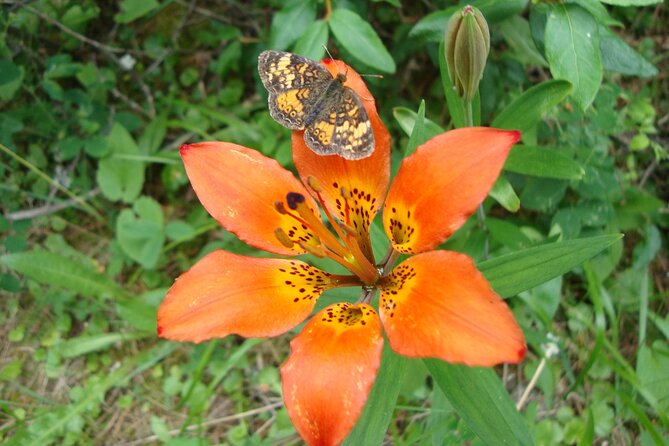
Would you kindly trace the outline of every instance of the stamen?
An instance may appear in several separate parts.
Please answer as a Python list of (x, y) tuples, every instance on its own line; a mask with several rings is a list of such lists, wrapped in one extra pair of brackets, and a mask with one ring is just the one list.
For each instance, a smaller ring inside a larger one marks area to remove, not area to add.
[(294, 242), (293, 242), (282, 228), (277, 228), (274, 232), (275, 236), (280, 243), (287, 248), (291, 248), (294, 246)]

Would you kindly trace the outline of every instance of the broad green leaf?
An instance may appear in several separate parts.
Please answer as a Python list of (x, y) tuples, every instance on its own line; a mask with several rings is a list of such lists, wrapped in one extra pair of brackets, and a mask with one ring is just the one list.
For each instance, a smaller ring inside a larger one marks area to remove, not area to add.
[(476, 266), (484, 275), (496, 292), (503, 297), (509, 297), (543, 283), (553, 278), (564, 274), (585, 261), (593, 257), (621, 238), (623, 235), (613, 234), (556, 242), (526, 249), (485, 261)]
[(451, 16), (455, 13), (458, 8), (456, 5), (443, 10), (433, 12), (425, 16), (416, 23), (408, 35), (413, 38), (423, 39), (430, 42), (442, 42), (444, 38), (447, 26)]
[(603, 3), (611, 5), (622, 6), (643, 6), (657, 4), (662, 3), (662, 0), (599, 0)]
[(514, 224), (509, 221), (490, 217), (485, 217), (484, 224), (489, 231), (492, 238), (505, 245), (515, 250), (529, 247), (532, 244), (530, 239)]
[(658, 71), (656, 67), (637, 52), (607, 27), (599, 25), (600, 41), (600, 45), (603, 67), (608, 71), (612, 71), (627, 75), (646, 77), (652, 77), (657, 75)]
[(504, 170), (522, 174), (540, 177), (573, 180), (581, 179), (585, 173), (584, 169), (578, 163), (559, 151), (545, 148), (518, 145), (513, 147), (504, 166)]
[(166, 236), (171, 240), (180, 242), (190, 240), (194, 238), (197, 234), (195, 228), (190, 224), (182, 220), (173, 220), (166, 225), (165, 230)]
[(499, 378), (491, 368), (469, 367), (457, 364), (449, 364), (436, 359), (425, 359), (424, 361), (434, 380), (458, 413), (464, 420), (469, 428), (487, 445), (525, 445), (529, 446), (534, 444), (526, 422), (516, 409), (514, 404)]
[(440, 75), (448, 109), (451, 117), (454, 128), (461, 128), (465, 126), (465, 108), (462, 100), (456, 93), (448, 72), (448, 68), (446, 60), (443, 39), (440, 44), (438, 58), (439, 56), (439, 63)]
[(330, 17), (329, 25), (334, 36), (341, 45), (356, 59), (365, 65), (386, 73), (394, 73), (396, 69), (395, 63), (392, 57), (385, 47), (374, 29), (356, 13), (349, 10), (340, 8), (333, 11)]
[(539, 123), (545, 113), (551, 110), (565, 98), (572, 91), (572, 87), (569, 82), (561, 80), (550, 80), (534, 86), (530, 88), (514, 100), (500, 113), (496, 117), (491, 124), (492, 127), (512, 130), (516, 129), (522, 132), (527, 132)]
[(503, 176), (499, 176), (489, 193), (491, 197), (506, 209), (511, 212), (517, 212), (520, 207), (520, 200), (508, 180)]
[[(427, 15), (417, 22), (412, 29), (409, 34), (412, 38), (417, 38), (436, 43), (443, 41), (448, 23), (452, 15), (462, 7), (459, 6), (452, 6), (443, 10), (434, 12)], [(494, 24), (499, 23), (517, 14), (523, 10), (527, 4), (527, 0), (508, 0), (504, 1), (494, 0), (481, 0), (469, 2), (480, 10), (489, 24)]]
[(67, 358), (75, 357), (87, 354), (93, 352), (107, 349), (116, 343), (122, 341), (142, 338), (147, 336), (147, 332), (139, 334), (109, 333), (85, 336), (68, 339), (59, 343), (56, 347), (60, 353), (62, 357)]
[(44, 284), (60, 286), (67, 289), (88, 297), (98, 297), (106, 295), (117, 297), (123, 297), (127, 294), (112, 279), (88, 266), (54, 253), (40, 250), (33, 250), (7, 255), (0, 257), (0, 262), (23, 275)]
[(96, 176), (97, 181), (104, 196), (113, 201), (122, 201), (129, 203), (133, 201), (138, 197), (144, 182), (144, 164), (140, 162), (114, 158), (114, 155), (140, 155), (139, 148), (127, 130), (116, 122), (107, 137), (107, 145), (111, 148), (112, 156), (100, 160)]
[(386, 341), (383, 349), (382, 358), (378, 374), (363, 411), (354, 428), (342, 445), (344, 446), (375, 445), (382, 443), (391, 420), (402, 381), (407, 367), (408, 359), (393, 352)]
[(525, 65), (547, 67), (548, 63), (537, 49), (532, 38), (529, 22), (525, 18), (518, 16), (514, 16), (499, 25), (499, 30), (511, 49), (514, 58), (518, 60)]
[(322, 20), (317, 20), (310, 24), (297, 41), (293, 49), (295, 53), (311, 59), (318, 60), (322, 59), (325, 54), (325, 47), (328, 41), (329, 33), (328, 27), (326, 22)]
[(10, 101), (21, 85), (23, 80), (24, 74), (23, 68), (16, 65), (10, 60), (0, 58), (0, 101)]
[(127, 255), (147, 269), (155, 267), (161, 253), (161, 249), (165, 239), (162, 210), (156, 201), (148, 197), (141, 197), (135, 203), (133, 210), (125, 209), (119, 215), (116, 226), (116, 233), (120, 246)]
[[(417, 113), (410, 109), (405, 107), (395, 107), (393, 110), (393, 115), (402, 130), (409, 136), (410, 136), (417, 118)], [(424, 121), (424, 131), (426, 140), (444, 132), (444, 130), (437, 124), (426, 118)]]
[(418, 112), (411, 131), (409, 140), (405, 149), (404, 155), (405, 157), (413, 153), (418, 146), (426, 141), (427, 137), (425, 127), (425, 101), (421, 100)]
[(283, 8), (273, 16), (270, 34), (270, 48), (278, 50), (286, 50), (301, 36), (314, 21), (316, 17), (316, 4), (312, 1), (295, 0), (287, 2)]
[(120, 6), (121, 12), (114, 15), (114, 19), (117, 23), (121, 23), (123, 24), (131, 22), (146, 15), (161, 5), (155, 0), (122, 0)]
[(545, 51), (552, 75), (557, 79), (565, 79), (572, 83), (574, 90), (572, 96), (582, 110), (587, 109), (594, 99), (601, 83), (603, 74), (599, 41), (598, 25), (592, 16), (579, 6), (571, 4), (553, 5), (548, 15), (545, 34)]

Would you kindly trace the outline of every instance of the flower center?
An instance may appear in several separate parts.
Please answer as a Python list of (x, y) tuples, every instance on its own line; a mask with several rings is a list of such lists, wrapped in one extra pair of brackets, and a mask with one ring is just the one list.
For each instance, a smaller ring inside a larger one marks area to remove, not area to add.
[(320, 204), (328, 220), (336, 235), (331, 232), (307, 204), (304, 195), (296, 192), (288, 192), (285, 202), (275, 202), (276, 211), (292, 218), (303, 227), (311, 231), (316, 236), (307, 240), (295, 237), (295, 234), (287, 233), (281, 228), (275, 229), (275, 235), (282, 244), (289, 248), (296, 244), (306, 251), (318, 257), (328, 257), (345, 267), (357, 276), (366, 285), (374, 285), (379, 277), (379, 270), (374, 266), (372, 253), (367, 254), (366, 246), (358, 230), (351, 226), (350, 209), (349, 202), (352, 198), (351, 194), (342, 188), (337, 204), (341, 216), (343, 216), (343, 221), (336, 220), (329, 211), (321, 195), (321, 187), (313, 177), (308, 177), (307, 184)]

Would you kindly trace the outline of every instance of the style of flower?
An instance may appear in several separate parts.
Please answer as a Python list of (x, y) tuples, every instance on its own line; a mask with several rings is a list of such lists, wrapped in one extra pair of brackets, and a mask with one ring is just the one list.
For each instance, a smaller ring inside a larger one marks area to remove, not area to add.
[[(252, 149), (225, 142), (207, 142), (182, 146), (181, 153), (190, 182), (203, 206), (225, 228), (250, 245), (279, 255), (292, 256), (308, 253), (338, 262), (353, 274), (334, 275), (294, 258), (255, 258), (217, 250), (205, 256), (176, 280), (158, 311), (158, 334), (164, 338), (197, 342), (233, 334), (249, 337), (279, 336), (301, 323), (311, 314), (320, 294), (332, 288), (359, 286), (363, 291), (358, 303), (339, 303), (326, 307), (313, 316), (291, 343), (291, 355), (281, 369), (284, 402), (293, 423), (308, 445), (335, 445), (344, 440), (360, 416), (379, 367), (383, 342), (382, 328), (394, 352), (410, 357), (431, 357), (472, 366), (490, 366), (504, 362), (520, 362), (526, 350), (524, 337), (511, 312), (465, 254), (435, 249), (464, 223), (489, 192), (519, 133), (488, 128), (468, 128), (447, 132), (429, 140), (404, 160), (390, 188), (390, 136), (380, 119), (369, 91), (353, 68), (323, 61), (333, 74), (346, 69), (347, 83), (364, 101), (377, 145), (371, 157), (352, 162), (337, 156), (319, 156), (306, 147), (301, 132), (292, 132), (293, 159), (302, 182), (273, 160)], [(383, 226), (391, 244), (386, 258), (376, 265), (369, 232), (373, 218), (383, 207)], [(401, 254), (412, 255), (394, 267)], [(330, 226), (322, 221), (319, 205)], [(373, 307), (378, 292), (378, 313)]]

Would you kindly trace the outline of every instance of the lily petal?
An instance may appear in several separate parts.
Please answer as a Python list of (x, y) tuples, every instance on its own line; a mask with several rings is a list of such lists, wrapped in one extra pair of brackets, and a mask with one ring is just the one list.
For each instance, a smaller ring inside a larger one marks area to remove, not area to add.
[[(310, 177), (316, 178), (322, 188), (321, 195), (328, 209), (343, 222), (347, 222), (347, 211), (342, 194), (342, 189), (352, 195), (347, 201), (349, 206), (348, 213), (349, 224), (357, 231), (359, 240), (369, 240), (369, 224), (380, 208), (388, 188), (390, 175), (390, 134), (382, 122), (377, 112), (374, 99), (358, 73), (343, 62), (327, 59), (322, 62), (335, 77), (339, 73), (346, 73), (347, 80), (344, 85), (353, 89), (361, 98), (369, 117), (377, 146), (371, 156), (355, 161), (347, 160), (337, 155), (324, 156), (316, 154), (305, 145), (302, 131), (292, 131), (292, 146), (294, 163), (304, 182)], [(371, 247), (367, 242), (362, 251), (371, 259)]]
[(383, 342), (380, 323), (376, 312), (366, 304), (339, 303), (326, 308), (313, 317), (303, 330), (291, 343), (291, 355), (281, 369), (284, 401), (292, 422), (305, 441), (311, 446), (325, 446), (336, 445), (343, 441), (354, 426), (362, 411), (379, 367)]
[(417, 148), (416, 152), (403, 161), (388, 194), (383, 215), (384, 227), (395, 249), (403, 253), (417, 253), (434, 249), (460, 227), (485, 198), (499, 174), (512, 146), (521, 137), (518, 131), (507, 131), (490, 128), (475, 127), (454, 130), (438, 135)]
[(469, 257), (463, 254), (449, 251), (433, 251), (414, 256), (397, 266), (382, 285), (379, 307), (381, 320), (393, 350), (402, 355), (412, 357), (435, 357), (453, 363), (463, 363), (470, 366), (492, 366), (503, 362), (516, 363), (523, 358), (526, 348), (523, 334), (506, 304), (493, 290)]
[(324, 290), (332, 286), (329, 274), (300, 261), (289, 259), (276, 259), (248, 257), (217, 250), (207, 255), (175, 281), (158, 310), (158, 334), (162, 337), (176, 340), (199, 342), (216, 337), (223, 337), (233, 333), (248, 337), (267, 337), (281, 334), (296, 326), (310, 315), (317, 299)]
[(274, 160), (263, 155), (255, 150), (234, 144), (222, 142), (205, 142), (181, 146), (181, 155), (190, 181), (200, 201), (210, 214), (225, 228), (252, 246), (278, 254), (287, 255), (300, 254), (306, 252), (296, 244), (290, 249), (275, 237), (275, 230), (280, 227), (294, 241), (300, 240), (306, 243), (315, 239), (313, 234), (288, 215), (281, 215), (275, 208), (276, 201), (285, 202), (288, 192), (297, 192), (307, 197), (309, 206), (319, 215), (316, 204), (299, 181), (287, 170), (282, 167)]

